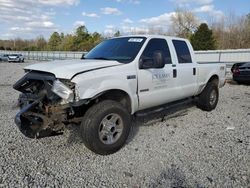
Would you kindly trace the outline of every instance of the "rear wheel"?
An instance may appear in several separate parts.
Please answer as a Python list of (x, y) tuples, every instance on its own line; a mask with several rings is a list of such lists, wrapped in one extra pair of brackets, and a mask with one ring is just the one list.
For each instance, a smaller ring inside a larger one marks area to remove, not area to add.
[(127, 138), (129, 134), (131, 126), (131, 117), (126, 108), (119, 103), (115, 101), (110, 100), (106, 100), (98, 103), (90, 107), (84, 116), (81, 125), (81, 135), (84, 143), (87, 148), (94, 152), (98, 154), (105, 155), (111, 154), (117, 151), (124, 145)]
[(219, 94), (218, 85), (213, 82), (209, 82), (202, 92), (199, 96), (197, 103), (197, 106), (201, 109), (205, 111), (211, 111), (216, 108), (218, 102)]

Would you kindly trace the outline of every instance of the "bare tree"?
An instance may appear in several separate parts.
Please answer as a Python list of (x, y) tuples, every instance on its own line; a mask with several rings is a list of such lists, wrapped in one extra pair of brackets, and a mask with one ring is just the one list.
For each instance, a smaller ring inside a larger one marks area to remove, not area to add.
[(170, 27), (170, 32), (179, 37), (190, 38), (190, 37), (192, 34), (197, 28), (199, 24), (199, 21), (197, 17), (192, 12), (187, 10), (177, 9), (175, 13), (171, 18), (171, 21), (172, 23)]
[(47, 42), (43, 36), (41, 35), (37, 37), (35, 41), (37, 48), (41, 50), (45, 50), (46, 48)]
[(246, 48), (250, 48), (250, 16), (238, 16), (233, 13), (230, 13), (227, 17), (223, 18), (218, 21), (211, 24), (212, 30), (213, 28), (214, 37), (216, 38), (217, 42), (217, 47), (220, 49), (233, 49)]

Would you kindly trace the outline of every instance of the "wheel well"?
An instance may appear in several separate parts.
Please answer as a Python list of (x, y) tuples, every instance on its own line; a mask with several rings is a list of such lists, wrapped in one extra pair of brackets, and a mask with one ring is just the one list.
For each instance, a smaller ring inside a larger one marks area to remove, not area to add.
[(131, 107), (131, 100), (129, 96), (125, 91), (119, 90), (113, 89), (115, 90), (110, 90), (103, 92), (98, 95), (97, 95), (95, 99), (96, 99), (98, 103), (98, 101), (107, 100), (112, 100), (116, 101), (120, 103), (127, 109), (130, 114), (132, 110)]
[(219, 84), (219, 77), (217, 75), (213, 75), (208, 81), (207, 83), (213, 82), (214, 83), (218, 86)]

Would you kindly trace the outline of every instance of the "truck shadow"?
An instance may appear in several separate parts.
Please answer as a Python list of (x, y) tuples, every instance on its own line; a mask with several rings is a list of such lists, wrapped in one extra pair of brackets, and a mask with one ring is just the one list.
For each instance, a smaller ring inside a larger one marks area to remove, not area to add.
[(233, 80), (234, 79), (230, 79), (226, 81), (227, 84), (234, 85), (241, 85), (250, 86), (250, 80), (248, 83), (247, 81), (245, 82), (239, 83)]
[(171, 164), (171, 167), (167, 169), (166, 170), (161, 172), (160, 174), (156, 179), (152, 180), (152, 182), (148, 187), (152, 188), (159, 187), (177, 187), (181, 188), (188, 187), (192, 187), (187, 183), (187, 179), (184, 172), (177, 166), (173, 164)]
[[(159, 122), (163, 122), (173, 118), (179, 117), (187, 115), (188, 110), (195, 105), (193, 102), (188, 103), (188, 104), (173, 108), (160, 111), (160, 112), (155, 113), (151, 113), (141, 117), (137, 117), (133, 116), (132, 121), (132, 125), (131, 129), (130, 134), (126, 142), (126, 144), (127, 144), (133, 140), (139, 132), (140, 127), (145, 126), (152, 126), (156, 123)], [(68, 144), (81, 143), (82, 143), (82, 140), (80, 134), (80, 125), (73, 125), (68, 127), (67, 126), (67, 131), (69, 134), (67, 141)]]
[(67, 131), (69, 132), (69, 137), (68, 135), (67, 143), (71, 145), (72, 144), (78, 143), (82, 143), (82, 141), (80, 133), (80, 124), (74, 125), (76, 124), (72, 125), (71, 125), (67, 127)]
[(188, 104), (173, 108), (169, 109), (166, 109), (159, 112), (153, 113), (151, 113), (142, 117), (133, 117), (133, 122), (130, 134), (128, 138), (127, 143), (131, 142), (136, 135), (138, 134), (140, 127), (145, 126), (152, 126), (156, 123), (159, 122), (163, 122), (173, 118), (179, 117), (187, 115), (187, 113), (190, 108), (195, 106), (195, 103), (193, 102), (188, 103)]
[[(207, 186), (202, 185), (202, 183), (198, 181), (192, 182), (190, 182), (186, 175), (187, 172), (181, 169), (181, 167), (175, 164), (171, 164), (171, 166), (161, 172), (159, 176), (152, 180), (151, 182), (147, 187), (151, 188), (162, 187), (181, 188), (187, 188), (191, 187), (198, 188), (204, 188)], [(211, 184), (213, 180), (211, 178), (207, 177), (208, 180)]]

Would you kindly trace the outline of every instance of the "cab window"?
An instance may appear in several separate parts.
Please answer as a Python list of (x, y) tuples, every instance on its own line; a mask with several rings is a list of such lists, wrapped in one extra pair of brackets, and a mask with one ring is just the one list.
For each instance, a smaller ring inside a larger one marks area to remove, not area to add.
[(172, 64), (171, 57), (168, 45), (165, 39), (151, 39), (148, 43), (142, 55), (143, 58), (148, 59), (153, 59), (153, 56), (155, 52), (161, 51), (163, 53), (165, 64)]
[(175, 48), (176, 53), (178, 58), (178, 61), (180, 64), (185, 63), (192, 63), (191, 55), (188, 47), (185, 41), (177, 40), (173, 40), (173, 44)]

